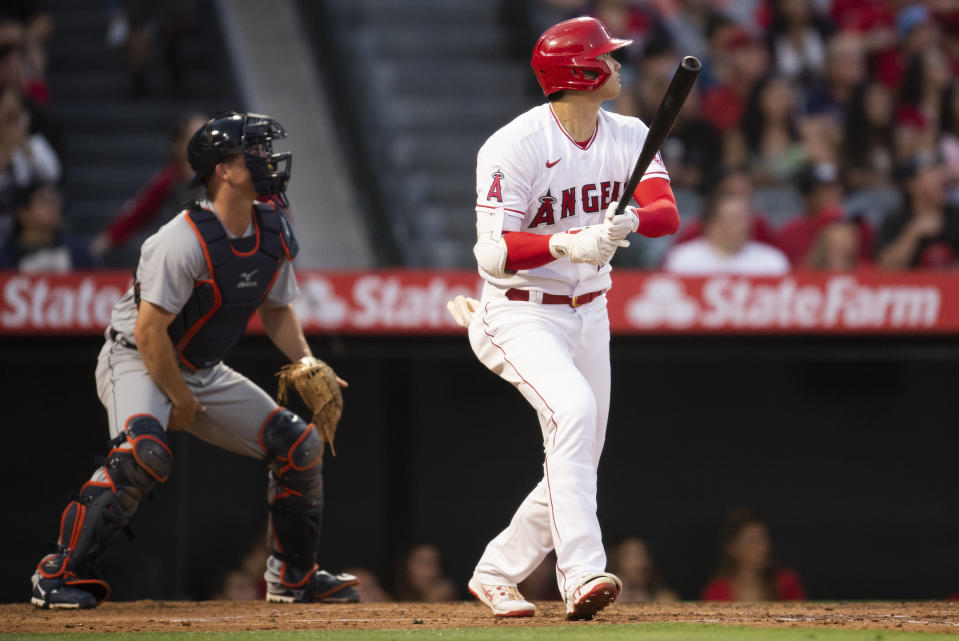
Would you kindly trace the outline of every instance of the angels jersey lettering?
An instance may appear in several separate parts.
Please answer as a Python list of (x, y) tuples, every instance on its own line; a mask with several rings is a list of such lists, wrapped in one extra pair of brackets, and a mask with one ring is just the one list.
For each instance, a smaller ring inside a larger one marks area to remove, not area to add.
[[(477, 214), (501, 207), (504, 211), (503, 231), (521, 231), (540, 234), (552, 234), (602, 222), (606, 209), (619, 199), (649, 130), (640, 120), (600, 110), (596, 128), (591, 138), (583, 143), (574, 142), (562, 127), (548, 103), (527, 111), (492, 135), (479, 150), (477, 161)], [(609, 265), (601, 267), (558, 260), (530, 270), (522, 270), (508, 277), (497, 279), (481, 271), (481, 275), (491, 284), (503, 288), (530, 288), (569, 296), (610, 288)], [(669, 177), (658, 153), (641, 180)]]

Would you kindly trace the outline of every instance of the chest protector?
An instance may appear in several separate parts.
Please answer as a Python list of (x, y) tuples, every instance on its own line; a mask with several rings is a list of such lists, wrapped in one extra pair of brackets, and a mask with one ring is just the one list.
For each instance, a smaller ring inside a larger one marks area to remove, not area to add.
[(211, 279), (195, 282), (193, 294), (167, 329), (181, 362), (193, 370), (211, 366), (222, 360), (244, 333), (250, 318), (267, 295), (276, 277), (282, 259), (292, 260), (296, 255), (298, 247), (288, 221), (271, 203), (255, 203), (254, 219), (255, 235), (231, 240), (216, 215), (194, 203), (186, 215), (202, 246)]

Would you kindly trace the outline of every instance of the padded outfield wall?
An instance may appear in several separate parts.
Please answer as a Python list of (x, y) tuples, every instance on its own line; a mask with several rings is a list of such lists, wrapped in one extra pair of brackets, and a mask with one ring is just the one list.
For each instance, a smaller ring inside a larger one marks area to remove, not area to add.
[[(733, 329), (727, 334), (680, 319), (686, 326), (617, 331), (612, 341), (613, 397), (609, 434), (599, 479), (599, 515), (609, 542), (634, 533), (647, 539), (667, 581), (685, 598), (695, 598), (713, 569), (717, 556), (716, 534), (724, 511), (735, 506), (754, 506), (769, 520), (777, 558), (800, 573), (814, 599), (939, 599), (959, 590), (959, 474), (956, 388), (959, 377), (959, 344), (951, 327), (955, 281), (918, 278), (917, 288), (937, 288), (907, 299), (919, 311), (898, 311), (888, 302), (884, 318), (914, 325), (814, 331)], [(314, 351), (351, 382), (335, 458), (325, 458), (327, 506), (321, 541), (321, 563), (332, 569), (366, 565), (391, 583), (396, 555), (405, 543), (429, 539), (442, 549), (449, 574), (462, 586), (485, 543), (502, 526), (541, 473), (541, 445), (535, 417), (518, 393), (477, 364), (463, 336), (432, 310), (450, 290), (472, 287), (474, 275), (453, 272), (440, 284), (392, 271), (367, 287), (380, 293), (391, 277), (400, 307), (383, 305), (389, 319), (436, 319), (437, 326), (324, 330), (310, 336)], [(16, 284), (7, 273), (0, 284), (6, 446), (2, 449), (7, 527), (3, 529), (2, 602), (26, 599), (31, 568), (56, 532), (61, 508), (92, 470), (106, 443), (105, 413), (96, 398), (92, 371), (99, 347), (97, 299), (104, 278), (126, 279), (129, 275), (94, 275), (90, 293), (73, 292), (71, 319), (87, 318), (90, 327), (11, 327), (19, 306), (7, 296)], [(223, 576), (258, 539), (265, 512), (263, 464), (219, 451), (185, 434), (176, 434), (174, 474), (134, 518), (135, 542), (121, 535), (100, 563), (118, 598), (209, 598)], [(282, 356), (256, 333), (243, 340), (228, 362), (272, 392)], [(19, 290), (31, 296), (26, 315), (55, 321), (68, 306), (60, 292), (61, 312), (51, 311), (56, 283), (31, 281)], [(322, 319), (354, 318), (358, 300), (342, 294), (340, 275), (311, 274), (329, 285), (347, 313)], [(803, 291), (810, 300), (813, 284), (796, 275), (791, 282), (747, 283), (752, 291)], [(706, 309), (699, 294), (710, 282), (667, 280), (697, 309)], [(867, 275), (854, 275), (856, 286), (891, 301)], [(630, 290), (648, 301), (642, 279)], [(880, 318), (874, 306), (869, 314), (835, 318)], [(822, 300), (827, 302), (830, 283), (823, 281)], [(47, 286), (42, 305), (36, 292)]]

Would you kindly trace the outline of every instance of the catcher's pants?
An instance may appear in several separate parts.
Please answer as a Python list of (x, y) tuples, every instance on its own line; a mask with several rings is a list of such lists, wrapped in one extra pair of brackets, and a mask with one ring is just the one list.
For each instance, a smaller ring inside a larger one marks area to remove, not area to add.
[(479, 581), (490, 584), (515, 584), (526, 578), (554, 547), (558, 558), (556, 571), (559, 588), (565, 596), (576, 590), (578, 575), (605, 571), (606, 559), (596, 512), (597, 468), (604, 443), (609, 404), (610, 374), (609, 351), (609, 324), (604, 295), (580, 307), (506, 300), (500, 296), (485, 297), (468, 330), (472, 347), (482, 364), (515, 386), (538, 412), (545, 448), (544, 477), (521, 504), (508, 527), (489, 543), (474, 572)]
[[(193, 372), (181, 370), (187, 386), (205, 408), (205, 413), (199, 413), (187, 430), (195, 436), (229, 451), (259, 459), (265, 455), (258, 442), (259, 431), (265, 421), (278, 406), (268, 394), (244, 376), (222, 363)], [(111, 438), (115, 437), (123, 430), (128, 418), (137, 414), (151, 414), (165, 429), (172, 406), (170, 401), (150, 376), (138, 352), (108, 338), (99, 355), (96, 376), (98, 396), (107, 410)]]

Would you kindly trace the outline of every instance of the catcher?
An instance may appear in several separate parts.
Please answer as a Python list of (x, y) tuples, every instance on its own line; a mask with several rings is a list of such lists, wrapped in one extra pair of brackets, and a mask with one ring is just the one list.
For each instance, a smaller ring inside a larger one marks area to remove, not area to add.
[[(32, 578), (32, 603), (43, 608), (92, 608), (108, 598), (110, 589), (94, 567), (106, 544), (127, 522), (156, 483), (167, 481), (174, 463), (166, 432), (183, 429), (219, 447), (269, 462), (268, 487), (271, 553), (265, 570), (268, 602), (357, 602), (356, 576), (324, 572), (315, 564), (323, 500), (321, 468), (325, 442), (331, 443), (342, 410), (341, 381), (326, 364), (313, 357), (291, 304), (298, 292), (291, 262), (298, 248), (293, 232), (277, 203), (285, 208), (291, 153), (273, 153), (272, 142), (286, 134), (272, 117), (232, 112), (215, 116), (197, 131), (188, 143), (188, 159), (195, 172), (194, 183), (205, 187), (206, 197), (193, 203), (143, 243), (133, 286), (115, 305), (96, 369), (97, 392), (108, 413), (111, 442), (106, 463), (96, 471), (62, 513), (57, 551), (42, 558)], [(258, 312), (269, 339), (293, 362), (280, 372), (280, 398), (293, 385), (311, 407), (315, 423), (307, 424), (222, 360), (243, 334), (253, 312)]]

